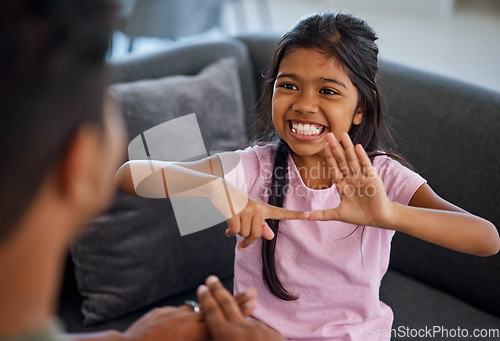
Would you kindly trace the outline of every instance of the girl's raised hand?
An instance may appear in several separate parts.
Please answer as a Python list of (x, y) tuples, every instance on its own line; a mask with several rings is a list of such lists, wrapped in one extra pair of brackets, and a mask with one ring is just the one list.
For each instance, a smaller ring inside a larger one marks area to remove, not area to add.
[(389, 219), (393, 209), (393, 204), (388, 198), (382, 181), (378, 175), (365, 151), (361, 145), (354, 146), (348, 134), (344, 132), (341, 137), (342, 146), (337, 140), (333, 133), (329, 133), (327, 137), (327, 143), (325, 147), (325, 152), (327, 163), (330, 169), (330, 173), (339, 193), (341, 200), (339, 207), (325, 210), (313, 211), (309, 216), (308, 220), (338, 220), (353, 224), (364, 226), (368, 225), (373, 226), (383, 227)]

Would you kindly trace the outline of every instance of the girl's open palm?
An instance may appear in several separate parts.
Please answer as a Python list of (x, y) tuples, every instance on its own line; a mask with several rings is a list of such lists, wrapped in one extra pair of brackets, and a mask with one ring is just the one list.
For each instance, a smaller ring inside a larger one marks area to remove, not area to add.
[(342, 145), (338, 142), (332, 132), (327, 137), (328, 142), (325, 147), (325, 153), (330, 172), (339, 193), (341, 200), (339, 207), (330, 209), (312, 212), (308, 220), (338, 220), (353, 224), (364, 226), (368, 225), (382, 227), (391, 215), (393, 203), (388, 198), (382, 181), (378, 175), (365, 151), (361, 145), (354, 146), (348, 134), (344, 133), (341, 137)]

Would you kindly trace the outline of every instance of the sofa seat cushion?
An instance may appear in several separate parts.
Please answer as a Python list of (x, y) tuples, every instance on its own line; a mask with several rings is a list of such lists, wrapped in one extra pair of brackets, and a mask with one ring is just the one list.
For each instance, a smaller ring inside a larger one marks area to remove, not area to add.
[[(380, 290), (380, 299), (392, 308), (395, 316), (393, 325), (394, 333), (390, 341), (407, 340), (450, 340), (455, 338), (446, 335), (444, 329), (451, 333), (459, 329), (469, 333), (469, 337), (463, 339), (473, 340), (472, 335), (475, 329), (495, 329), (500, 334), (500, 319), (476, 308), (442, 291), (426, 285), (419, 281), (390, 269), (383, 278)], [(432, 328), (442, 328), (431, 337), (422, 333), (423, 337), (416, 336), (409, 333), (421, 333)], [(480, 340), (491, 341), (499, 339), (498, 334), (476, 339)], [(374, 335), (377, 331), (372, 331)]]

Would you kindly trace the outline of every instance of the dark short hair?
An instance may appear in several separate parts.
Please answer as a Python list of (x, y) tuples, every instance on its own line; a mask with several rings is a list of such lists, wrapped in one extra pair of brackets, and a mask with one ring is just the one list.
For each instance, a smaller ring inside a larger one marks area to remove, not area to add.
[(113, 26), (116, 5), (112, 0), (1, 0), (0, 5), (0, 212), (0, 241), (6, 238), (21, 218), (33, 199), (49, 169), (56, 164), (76, 131), (83, 123), (91, 121), (101, 124), (103, 97), (106, 85), (105, 66), (104, 60)]

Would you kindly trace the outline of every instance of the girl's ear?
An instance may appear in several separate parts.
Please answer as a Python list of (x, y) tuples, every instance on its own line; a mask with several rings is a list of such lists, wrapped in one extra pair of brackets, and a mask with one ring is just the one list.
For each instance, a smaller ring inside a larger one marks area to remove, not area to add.
[(358, 109), (355, 114), (353, 119), (353, 123), (354, 125), (358, 125), (361, 124), (363, 117), (363, 112), (361, 108), (358, 108)]

